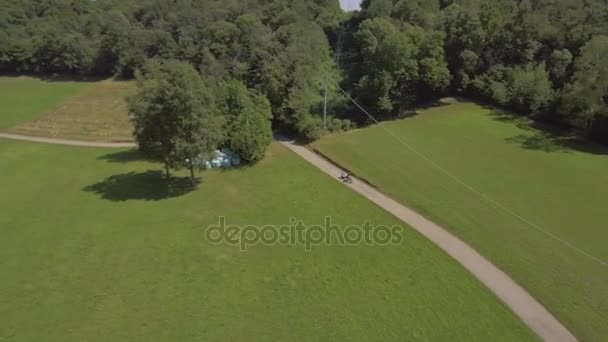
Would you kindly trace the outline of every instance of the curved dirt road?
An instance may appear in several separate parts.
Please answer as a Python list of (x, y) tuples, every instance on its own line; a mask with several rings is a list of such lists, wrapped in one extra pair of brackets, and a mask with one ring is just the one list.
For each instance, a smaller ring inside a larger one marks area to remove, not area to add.
[[(425, 236), (462, 265), (494, 293), (527, 325), (541, 338), (546, 341), (576, 341), (575, 337), (550, 313), (525, 290), (507, 275), (465, 243), (443, 228), (410, 209), (386, 196), (371, 186), (355, 178), (353, 184), (347, 185), (357, 192), (395, 216)], [(303, 146), (298, 145), (291, 141), (281, 141), (282, 144), (338, 181), (337, 177), (345, 171)]]
[(136, 147), (136, 143), (122, 143), (100, 142), (92, 142), (72, 140), (49, 138), (27, 136), (12, 134), (0, 133), (0, 138), (14, 140), (53, 144), (71, 146), (88, 147), (111, 148), (123, 148)]

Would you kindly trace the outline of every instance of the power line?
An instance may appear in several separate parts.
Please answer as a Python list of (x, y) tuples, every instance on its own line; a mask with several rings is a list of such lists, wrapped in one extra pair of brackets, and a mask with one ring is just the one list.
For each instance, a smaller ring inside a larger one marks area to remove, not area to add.
[(463, 186), (495, 206), (503, 210), (529, 226), (534, 228), (566, 246), (595, 261), (604, 267), (608, 267), (608, 262), (605, 261), (579, 248), (567, 241), (544, 229), (543, 228), (518, 214), (496, 201), (486, 195), (465, 182), (442, 167), (425, 155), (417, 150), (411, 145), (392, 132), (381, 122), (376, 119), (360, 105), (334, 80), (330, 78), (330, 79), (343, 94), (360, 109), (371, 119), (382, 128), (390, 135), (432, 166), (437, 169), (450, 178)]

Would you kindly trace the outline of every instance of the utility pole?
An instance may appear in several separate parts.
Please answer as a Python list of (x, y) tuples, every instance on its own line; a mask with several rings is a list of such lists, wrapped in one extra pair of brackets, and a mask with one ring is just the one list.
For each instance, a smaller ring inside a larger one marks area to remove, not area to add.
[(343, 28), (341, 28), (338, 34), (337, 48), (336, 55), (336, 65), (340, 66), (339, 65), (340, 61), (341, 53), (343, 42)]
[(328, 91), (328, 87), (327, 74), (324, 79), (324, 98), (323, 117), (324, 129), (327, 130), (327, 101)]

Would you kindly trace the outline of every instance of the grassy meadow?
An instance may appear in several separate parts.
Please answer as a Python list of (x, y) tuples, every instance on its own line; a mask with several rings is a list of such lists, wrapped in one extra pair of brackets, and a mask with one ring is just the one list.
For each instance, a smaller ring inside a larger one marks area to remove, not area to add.
[(534, 124), (506, 113), (472, 103), (463, 102), (431, 109), (411, 118), (385, 123), (385, 127), (453, 176), (535, 225), (530, 225), (491, 203), (433, 166), (377, 125), (347, 133), (329, 136), (314, 144), (314, 148), (376, 186), (394, 198), (415, 208), (451, 230), (493, 261), (525, 287), (582, 340), (599, 341), (608, 336), (608, 267), (553, 238), (550, 234), (603, 261), (608, 260), (607, 214), (605, 200), (608, 196), (608, 149), (539, 130)]
[(2, 105), (0, 108), (0, 130), (5, 130), (28, 122), (37, 118), (60, 105), (64, 101), (76, 94), (88, 88), (92, 84), (89, 82), (85, 82), (54, 80), (48, 80), (21, 76), (23, 77), (0, 77), (0, 102)]
[(0, 103), (7, 103), (0, 112), (0, 129), (12, 133), (33, 136), (95, 141), (132, 141), (131, 132), (132, 128), (127, 111), (125, 97), (134, 93), (135, 89), (135, 81), (123, 81), (107, 80), (91, 82), (55, 81), (47, 81), (35, 78), (21, 77), (16, 78), (2, 77), (0, 81)]
[(145, 340), (165, 341), (214, 340), (400, 340), (520, 341), (537, 339), (508, 309), (458, 264), (408, 227), (400, 246), (320, 246), (307, 253), (301, 246), (256, 245), (241, 253), (236, 246), (212, 244), (205, 240), (204, 229), (222, 215), (233, 224), (287, 224), (292, 216), (310, 224), (321, 223), (327, 214), (339, 225), (362, 224), (366, 219), (376, 224), (397, 225), (396, 219), (314, 168), (280, 145), (273, 144), (266, 159), (256, 166), (227, 171), (202, 172), (200, 188), (192, 192), (167, 193), (160, 166), (139, 160), (133, 151), (89, 149), (5, 141), (0, 141), (0, 166), (4, 176), (0, 180), (4, 196), (0, 197), (0, 278), (3, 282), (0, 297), (0, 341), (122, 341)]

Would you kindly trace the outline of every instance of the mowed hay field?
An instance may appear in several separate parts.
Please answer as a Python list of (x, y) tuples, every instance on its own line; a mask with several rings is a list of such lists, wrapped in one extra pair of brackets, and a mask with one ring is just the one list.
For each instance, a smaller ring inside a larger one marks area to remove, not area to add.
[[(31, 78), (19, 77), (21, 78), (2, 78), (1, 90), (8, 89), (9, 93), (13, 92), (19, 95), (12, 102), (10, 106), (1, 110), (7, 114), (12, 113), (15, 118), (2, 128), (10, 133), (34, 136), (68, 139), (111, 142), (116, 141), (132, 141), (132, 127), (129, 119), (125, 97), (135, 92), (135, 81), (123, 81), (107, 80), (92, 82), (49, 82)], [(78, 85), (74, 91), (64, 96), (56, 96), (54, 100), (34, 106), (30, 103), (38, 103), (39, 99), (38, 93), (56, 85), (60, 88), (72, 84)], [(23, 84), (18, 92), (13, 90), (14, 84)], [(24, 96), (18, 94), (29, 94)]]
[(28, 77), (0, 77), (0, 130), (5, 130), (32, 120), (58, 106), (64, 101), (70, 97), (88, 88), (92, 82), (84, 82), (52, 80), (45, 80)]
[[(417, 116), (384, 124), (389, 130), (444, 170), (440, 171), (377, 125), (348, 133), (329, 136), (314, 144), (314, 148), (373, 184), (394, 198), (415, 208), (451, 230), (493, 261), (525, 287), (582, 340), (593, 341), (605, 340), (608, 335), (608, 266), (601, 263), (608, 260), (608, 212), (605, 207), (608, 196), (608, 149), (588, 143), (575, 142), (565, 137), (554, 136), (534, 128), (532, 123), (497, 110), (464, 102), (427, 110)], [(519, 218), (485, 199), (476, 192), (480, 192), (532, 224), (525, 223)], [(601, 261), (582, 254), (589, 254)], [(463, 185), (452, 176), (468, 185)]]
[(0, 341), (85, 341), (316, 340), (387, 340), (515, 341), (536, 340), (535, 336), (483, 286), (445, 254), (409, 228), (404, 231), (402, 244), (387, 246), (319, 246), (307, 253), (302, 246), (256, 245), (241, 253), (238, 247), (206, 241), (203, 228), (216, 222), (220, 214), (233, 224), (287, 224), (292, 216), (309, 224), (322, 223), (325, 215), (331, 215), (335, 223), (345, 226), (369, 220), (375, 224), (397, 225), (398, 221), (279, 145), (272, 146), (266, 159), (256, 166), (236, 170), (204, 172), (199, 190), (167, 197), (160, 165), (139, 161), (135, 152), (44, 145), (0, 140), (1, 189), (0, 242)]

